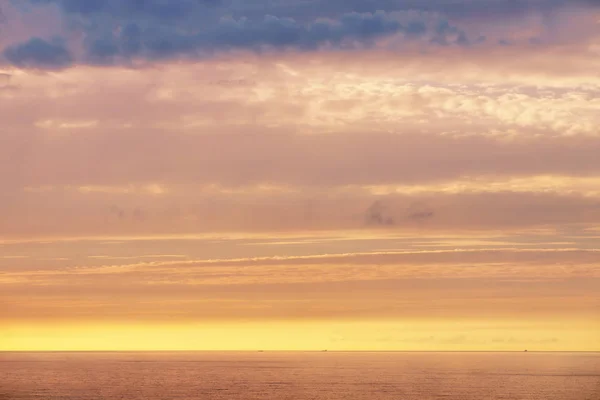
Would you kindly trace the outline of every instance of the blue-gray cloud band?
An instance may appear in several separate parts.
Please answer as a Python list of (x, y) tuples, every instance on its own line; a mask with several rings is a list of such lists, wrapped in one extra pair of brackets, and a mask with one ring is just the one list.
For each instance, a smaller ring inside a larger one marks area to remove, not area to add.
[(63, 12), (67, 14), (77, 14), (87, 17), (95, 17), (103, 14), (112, 16), (114, 18), (137, 18), (152, 17), (164, 20), (172, 20), (185, 18), (196, 12), (201, 8), (206, 7), (212, 7), (219, 4), (220, 0), (107, 0), (28, 0), (32, 5), (47, 4), (57, 4)]
[(373, 13), (347, 13), (335, 20), (321, 19), (305, 24), (290, 18), (280, 18), (268, 15), (258, 22), (243, 18), (224, 18), (212, 26), (198, 30), (185, 30), (176, 25), (157, 25), (134, 21), (108, 29), (92, 27), (87, 30), (84, 42), (84, 54), (82, 60), (76, 60), (64, 41), (57, 39), (52, 40), (36, 37), (25, 42), (9, 46), (3, 52), (4, 59), (13, 65), (22, 68), (61, 69), (77, 62), (105, 65), (129, 63), (136, 59), (149, 60), (161, 60), (175, 58), (202, 58), (221, 51), (240, 50), (262, 51), (293, 48), (302, 51), (316, 50), (325, 45), (337, 49), (348, 49), (370, 45), (378, 38), (401, 33), (408, 38), (421, 38), (428, 35), (434, 43), (445, 45), (453, 43), (463, 45), (468, 43), (466, 34), (443, 19), (433, 27), (418, 19), (402, 23), (393, 15), (382, 11)]
[(221, 51), (238, 50), (256, 51), (290, 49), (309, 51), (325, 46), (336, 49), (349, 49), (371, 45), (378, 38), (401, 33), (409, 39), (426, 37), (435, 44), (470, 44), (466, 33), (439, 17), (436, 27), (425, 23), (425, 16), (420, 14), (411, 22), (400, 22), (394, 12), (412, 10), (459, 19), (483, 16), (499, 18), (535, 11), (546, 12), (570, 5), (600, 6), (599, 0), (464, 0), (460, 1), (440, 0), (423, 1), (419, 0), (294, 0), (257, 0), (250, 2), (235, 0), (26, 0), (17, 6), (25, 12), (27, 8), (45, 5), (55, 6), (62, 14), (69, 28), (84, 33), (84, 53), (76, 58), (64, 39), (33, 37), (27, 41), (7, 46), (2, 53), (3, 62), (20, 68), (61, 69), (76, 63), (103, 65), (129, 64), (136, 60), (151, 61), (175, 58), (202, 58)]
[(405, 11), (412, 10), (438, 13), (455, 17), (489, 16), (497, 18), (538, 11), (543, 12), (574, 5), (600, 6), (599, 0), (419, 0), (254, 0), (250, 1), (230, 0), (24, 0), (31, 4), (56, 4), (65, 14), (78, 15), (90, 18), (103, 14), (118, 18), (152, 18), (156, 20), (171, 21), (178, 19), (198, 18), (200, 14), (209, 14), (214, 11), (222, 15), (230, 15), (236, 17), (245, 16), (256, 18), (269, 14), (293, 18), (297, 20), (312, 19), (319, 16), (337, 17), (350, 12), (373, 13), (378, 10), (393, 11)]

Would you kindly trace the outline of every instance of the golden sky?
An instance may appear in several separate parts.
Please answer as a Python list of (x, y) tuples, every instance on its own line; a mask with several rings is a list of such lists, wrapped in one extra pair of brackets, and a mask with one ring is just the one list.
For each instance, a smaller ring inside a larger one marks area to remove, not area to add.
[(593, 1), (453, 2), (374, 2), (309, 1), (269, 2), (268, 8), (231, 1), (150, 3), (142, 10), (132, 2), (99, 1), (89, 8), (61, 0), (25, 1), (4, 5), (0, 45), (0, 350), (600, 350), (600, 9)]

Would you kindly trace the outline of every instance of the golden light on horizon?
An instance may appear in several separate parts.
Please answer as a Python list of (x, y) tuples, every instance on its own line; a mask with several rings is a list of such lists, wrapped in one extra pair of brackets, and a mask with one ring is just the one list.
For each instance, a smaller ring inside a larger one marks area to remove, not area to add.
[(317, 351), (321, 350), (338, 351), (523, 351), (600, 351), (600, 341), (595, 333), (600, 325), (583, 320), (570, 320), (568, 327), (551, 320), (525, 321), (435, 320), (378, 321), (374, 320), (344, 321), (284, 321), (276, 320), (249, 322), (201, 322), (184, 324), (172, 323), (151, 324), (135, 323), (107, 324), (87, 324), (77, 323), (9, 326), (2, 334), (2, 351), (244, 351)]

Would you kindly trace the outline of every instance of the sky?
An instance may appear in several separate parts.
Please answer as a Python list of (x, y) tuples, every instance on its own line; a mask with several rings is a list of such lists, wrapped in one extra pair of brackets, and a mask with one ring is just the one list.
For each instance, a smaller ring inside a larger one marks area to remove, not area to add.
[(600, 2), (595, 0), (3, 0), (0, 10), (0, 350), (513, 350), (600, 351)]

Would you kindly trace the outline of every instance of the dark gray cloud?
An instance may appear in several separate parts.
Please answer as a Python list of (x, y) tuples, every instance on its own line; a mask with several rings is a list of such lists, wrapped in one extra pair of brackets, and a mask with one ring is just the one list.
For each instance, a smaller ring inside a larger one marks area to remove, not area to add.
[(585, 5), (590, 6), (599, 5), (598, 0), (427, 0), (303, 0), (257, 0), (251, 1), (225, 0), (64, 0), (28, 0), (33, 4), (56, 4), (65, 14), (89, 17), (105, 14), (117, 18), (151, 18), (158, 21), (170, 21), (187, 19), (191, 17), (197, 18), (199, 14), (215, 11), (222, 15), (243, 16), (258, 18), (268, 14), (290, 17), (300, 20), (311, 20), (318, 16), (336, 17), (350, 12), (373, 13), (379, 10), (392, 11), (416, 11), (437, 13), (457, 18), (487, 17), (500, 18), (516, 16), (531, 12), (545, 12), (575, 5)]
[(159, 58), (183, 55), (200, 55), (221, 50), (240, 49), (248, 49), (259, 50), (264, 47), (279, 48), (292, 47), (304, 50), (314, 49), (328, 43), (340, 48), (346, 42), (355, 40), (364, 42), (383, 36), (409, 30), (387, 14), (381, 12), (373, 14), (362, 14), (352, 13), (344, 15), (337, 21), (318, 21), (306, 25), (289, 18), (280, 18), (268, 15), (258, 22), (245, 19), (224, 19), (211, 29), (196, 34), (177, 30), (154, 27), (144, 27), (134, 23), (125, 26), (119, 35), (107, 36), (90, 40), (87, 46), (88, 55), (95, 59), (104, 59), (117, 56), (128, 57), (143, 55), (149, 58)]
[(116, 217), (120, 220), (121, 220), (125, 219), (126, 215), (126, 211), (120, 207), (115, 205), (111, 205), (113, 206), (109, 207), (109, 211), (111, 215)]
[[(216, 25), (199, 33), (187, 32), (166, 27), (146, 26), (135, 23), (128, 24), (117, 34), (106, 34), (93, 37), (91, 34), (86, 43), (87, 61), (93, 63), (111, 63), (139, 58), (151, 60), (178, 57), (202, 57), (221, 51), (240, 49), (258, 51), (291, 48), (298, 50), (315, 50), (322, 46), (331, 46), (335, 48), (348, 49), (361, 45), (368, 46), (374, 39), (402, 32), (411, 36), (423, 35), (426, 31), (425, 24), (416, 22), (404, 25), (392, 16), (384, 12), (362, 14), (356, 13), (345, 14), (337, 20), (321, 20), (305, 24), (290, 18), (284, 18), (268, 15), (259, 21), (252, 21), (244, 18), (236, 19), (231, 18), (223, 19)], [(439, 32), (440, 37), (451, 33), (449, 32)]]
[[(263, 51), (289, 49), (308, 51), (326, 47), (348, 50), (372, 45), (377, 38), (402, 33), (408, 38), (422, 38), (429, 32), (433, 42), (445, 45), (453, 43), (461, 45), (468, 44), (466, 34), (443, 19), (429, 29), (424, 21), (417, 20), (401, 23), (395, 15), (379, 11), (374, 13), (347, 13), (335, 20), (327, 19), (317, 19), (310, 23), (303, 23), (290, 18), (284, 18), (268, 15), (258, 21), (241, 18), (223, 18), (219, 22), (200, 31), (180, 29), (177, 25), (150, 24), (139, 22), (130, 22), (117, 28), (105, 29), (95, 25), (88, 27), (84, 41), (84, 59), (78, 62), (104, 65), (129, 63), (135, 60), (157, 60), (175, 58), (202, 58), (218, 52), (241, 49), (259, 52)], [(61, 68), (75, 62), (68, 49), (61, 43), (48, 42), (38, 37), (14, 46), (5, 51), (5, 57), (11, 64), (21, 67), (38, 67)]]
[[(19, 5), (20, 9), (42, 5), (54, 5), (64, 17), (65, 36), (73, 31), (84, 38), (84, 53), (82, 59), (74, 60), (69, 49), (62, 44), (35, 37), (23, 43), (14, 44), (3, 52), (5, 61), (22, 68), (63, 68), (75, 62), (100, 65), (129, 64), (134, 60), (149, 61), (182, 57), (196, 59), (212, 55), (217, 52), (240, 49), (254, 51), (293, 49), (306, 51), (315, 50), (324, 46), (345, 50), (371, 45), (375, 39), (403, 32), (408, 38), (428, 38), (429, 43), (445, 46), (454, 44), (463, 45), (485, 41), (485, 37), (479, 34), (470, 40), (465, 31), (453, 24), (488, 18), (500, 21), (532, 13), (547, 14), (566, 7), (583, 6), (592, 7), (600, 4), (597, 0), (433, 0), (429, 1), (413, 0), (297, 0), (293, 1), (273, 0), (257, 0), (250, 2), (234, 0), (27, 0)], [(413, 21), (400, 21), (397, 12), (404, 13), (411, 11), (413, 16)]]
[(73, 62), (73, 58), (69, 50), (61, 40), (48, 41), (41, 38), (35, 37), (25, 42), (7, 47), (3, 52), (4, 58), (10, 63), (18, 67), (25, 68), (56, 69), (64, 68)]
[(400, 224), (401, 219), (407, 222), (423, 222), (432, 219), (435, 215), (434, 211), (425, 201), (415, 201), (410, 204), (403, 213), (399, 210), (398, 204), (393, 201), (393, 197), (388, 197), (387, 200), (377, 200), (373, 202), (365, 212), (365, 221), (368, 226), (392, 226)]
[(418, 221), (424, 221), (433, 218), (435, 214), (434, 210), (426, 203), (421, 201), (422, 202), (415, 202), (410, 205), (407, 210), (407, 218), (411, 220)]
[(136, 207), (132, 209), (128, 209), (115, 205), (109, 206), (109, 213), (112, 217), (116, 217), (120, 221), (132, 221), (137, 222), (145, 220), (147, 212), (140, 207)]
[(386, 226), (391, 226), (395, 224), (394, 218), (390, 214), (387, 206), (381, 201), (377, 200), (367, 209), (366, 213), (365, 218), (367, 225)]
[(67, 14), (74, 14), (86, 17), (95, 16), (101, 14), (105, 14), (117, 18), (133, 18), (148, 17), (163, 20), (183, 19), (195, 12), (200, 8), (214, 6), (219, 4), (220, 0), (108, 0), (28, 0), (33, 4), (57, 4), (63, 12)]
[(372, 8), (399, 11), (417, 11), (438, 13), (454, 18), (471, 18), (498, 19), (518, 17), (528, 13), (545, 13), (580, 5), (600, 5), (597, 0), (430, 0), (426, 1), (418, 0), (376, 0), (372, 1), (352, 0), (336, 0), (332, 1), (322, 0), (316, 0), (321, 6), (326, 7), (324, 3), (328, 3), (332, 7), (351, 7), (354, 11), (367, 12)]

